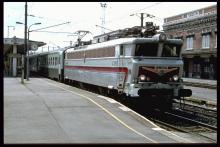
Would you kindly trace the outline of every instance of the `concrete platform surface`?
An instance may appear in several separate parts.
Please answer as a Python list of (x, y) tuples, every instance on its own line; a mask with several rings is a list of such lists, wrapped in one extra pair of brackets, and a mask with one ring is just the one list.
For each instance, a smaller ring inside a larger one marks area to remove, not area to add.
[(30, 78), (30, 81), (25, 81), (25, 84), (21, 84), (20, 78), (4, 78), (4, 144), (35, 143), (63, 143), (61, 144), (70, 143), (78, 144), (85, 143), (148, 143), (206, 143), (209, 141), (195, 137), (189, 134), (178, 135), (173, 132), (169, 132), (160, 128), (148, 120), (112, 99), (89, 92), (70, 86), (47, 79), (41, 78)]
[(184, 88), (189, 89), (190, 89), (192, 90), (192, 94), (191, 98), (199, 100), (202, 100), (215, 104), (216, 106), (217, 102), (217, 90), (215, 89), (204, 88), (196, 87), (188, 86), (184, 86)]
[(200, 79), (192, 78), (182, 78), (185, 85), (189, 86), (198, 87), (204, 88), (215, 89), (216, 91), (217, 87), (217, 80)]

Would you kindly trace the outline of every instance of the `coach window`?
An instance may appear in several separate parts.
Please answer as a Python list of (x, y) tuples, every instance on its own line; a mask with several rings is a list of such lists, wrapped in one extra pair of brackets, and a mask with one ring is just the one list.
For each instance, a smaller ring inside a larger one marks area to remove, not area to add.
[(43, 64), (46, 65), (46, 57), (44, 57)]

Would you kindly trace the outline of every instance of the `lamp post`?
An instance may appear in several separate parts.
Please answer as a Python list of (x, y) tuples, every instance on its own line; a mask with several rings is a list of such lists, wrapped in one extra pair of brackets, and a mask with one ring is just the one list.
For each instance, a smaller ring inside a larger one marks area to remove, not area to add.
[[(29, 46), (30, 48), (29, 41), (29, 33), (32, 32), (30, 29), (31, 26), (35, 25), (39, 25), (42, 23), (38, 22), (40, 23), (35, 23), (31, 25), (28, 27), (28, 32), (27, 30), (28, 34), (28, 35), (27, 39), (28, 37), (27, 42), (28, 48), (27, 46), (26, 60), (26, 80), (29, 81)], [(18, 24), (22, 24), (24, 23), (18, 22), (15, 23)]]
[[(27, 70), (26, 76), (26, 80), (29, 81), (29, 48), (30, 46), (28, 46), (27, 51), (27, 65), (26, 63), (27, 67), (27, 69), (26, 72)], [(29, 34), (31, 31), (30, 32), (30, 27), (34, 25), (39, 25), (42, 23), (35, 23), (31, 25), (30, 25), (28, 29), (28, 41), (27, 39), (28, 43), (27, 44), (29, 45)]]

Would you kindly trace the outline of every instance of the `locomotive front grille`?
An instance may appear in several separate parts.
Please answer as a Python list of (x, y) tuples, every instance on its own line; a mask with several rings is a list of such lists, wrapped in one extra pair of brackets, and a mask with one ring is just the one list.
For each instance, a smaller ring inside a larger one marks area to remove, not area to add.
[(173, 82), (177, 82), (180, 80), (178, 79), (179, 80), (174, 80), (174, 76), (178, 76), (179, 74), (179, 67), (152, 67), (144, 66), (140, 66), (139, 68), (138, 77), (146, 76), (145, 77), (145, 78), (139, 80), (142, 80), (142, 82), (151, 82), (160, 83)]

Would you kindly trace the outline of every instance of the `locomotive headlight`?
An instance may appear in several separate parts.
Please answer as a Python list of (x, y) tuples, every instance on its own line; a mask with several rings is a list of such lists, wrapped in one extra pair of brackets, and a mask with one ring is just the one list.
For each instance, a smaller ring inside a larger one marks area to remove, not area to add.
[(141, 75), (139, 76), (140, 80), (141, 81), (145, 81), (146, 80), (146, 76), (145, 75)]
[(165, 41), (167, 38), (166, 34), (162, 33), (161, 33), (159, 37), (160, 42), (161, 41)]
[(173, 78), (174, 81), (176, 81), (180, 78), (176, 75), (174, 75)]

